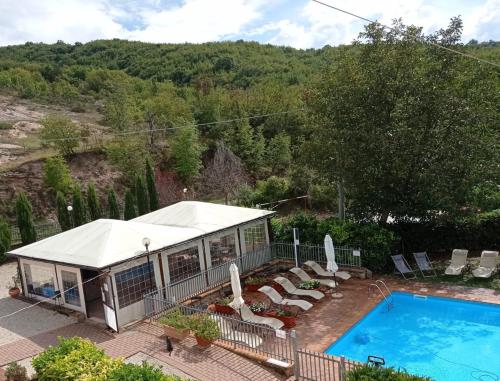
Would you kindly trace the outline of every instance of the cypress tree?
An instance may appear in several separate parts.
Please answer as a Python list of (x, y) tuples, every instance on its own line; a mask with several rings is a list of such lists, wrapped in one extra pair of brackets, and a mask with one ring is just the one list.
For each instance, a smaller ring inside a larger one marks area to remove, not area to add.
[(143, 177), (137, 174), (136, 179), (135, 188), (136, 194), (137, 208), (137, 212), (139, 216), (145, 214), (149, 211), (148, 204), (148, 199), (147, 192)]
[(117, 219), (117, 220), (121, 219), (120, 214), (119, 206), (117, 200), (116, 194), (112, 186), (108, 190), (108, 203), (109, 213), (108, 215), (110, 219)]
[(137, 217), (135, 205), (135, 198), (132, 192), (128, 189), (127, 188), (125, 195), (125, 199), (124, 218), (125, 220), (129, 220), (134, 218)]
[(90, 182), (87, 187), (87, 204), (90, 217), (91, 220), (93, 221), (98, 219), (101, 218), (101, 210), (99, 201), (94, 184)]
[(65, 231), (71, 229), (71, 221), (68, 209), (67, 208), (67, 202), (65, 197), (63, 193), (61, 192), (57, 192), (56, 200), (57, 214), (58, 221), (62, 231)]
[(20, 231), (22, 243), (25, 245), (32, 243), (36, 241), (36, 232), (35, 227), (33, 222), (32, 211), (32, 206), (27, 196), (23, 193), (19, 193), (16, 200), (16, 205), (17, 223)]
[(149, 200), (149, 205), (150, 211), (156, 211), (159, 207), (158, 196), (155, 183), (155, 176), (153, 166), (151, 162), (148, 159), (146, 162), (146, 183), (148, 192)]
[(6, 221), (1, 218), (0, 219), (0, 264), (7, 259), (5, 255), (5, 253), (9, 250), (11, 243), (11, 233), (10, 228)]
[(73, 225), (75, 227), (82, 225), (86, 223), (86, 213), (85, 206), (82, 195), (80, 185), (76, 184), (73, 189), (73, 206), (72, 204), (73, 209), (72, 213)]

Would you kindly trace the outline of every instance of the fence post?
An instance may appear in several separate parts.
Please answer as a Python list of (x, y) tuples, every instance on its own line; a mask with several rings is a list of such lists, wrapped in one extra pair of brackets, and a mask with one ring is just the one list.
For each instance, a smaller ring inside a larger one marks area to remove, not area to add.
[(299, 360), (298, 345), (296, 332), (297, 331), (293, 330), (290, 333), (290, 335), (292, 347), (294, 362), (294, 376), (296, 380), (300, 380), (300, 367)]
[(342, 356), (340, 358), (340, 381), (344, 381), (345, 379), (345, 358), (346, 357)]

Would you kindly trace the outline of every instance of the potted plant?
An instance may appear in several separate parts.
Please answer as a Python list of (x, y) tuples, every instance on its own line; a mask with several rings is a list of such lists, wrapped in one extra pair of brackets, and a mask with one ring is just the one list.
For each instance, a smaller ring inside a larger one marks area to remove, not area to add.
[(261, 316), (265, 316), (265, 312), (267, 311), (268, 307), (265, 303), (261, 302), (254, 302), (256, 303), (251, 303), (249, 306), (250, 310), (255, 314)]
[(296, 323), (296, 314), (295, 314), (291, 311), (287, 309), (283, 309), (279, 308), (274, 311), (269, 311), (266, 315), (270, 317), (273, 317), (280, 320), (284, 323), (284, 327), (287, 328), (291, 328), (295, 327)]
[(179, 340), (183, 340), (188, 336), (190, 328), (190, 317), (185, 315), (178, 307), (170, 311), (165, 315), (158, 319), (158, 323), (162, 325), (165, 331), (165, 335), (171, 338)]
[(204, 313), (200, 313), (191, 316), (190, 323), (190, 327), (194, 335), (198, 345), (203, 347), (207, 347), (211, 345), (215, 340), (219, 338), (220, 334), (220, 330), (216, 321), (209, 316), (208, 314)]
[(215, 311), (224, 314), (230, 315), (234, 313), (234, 309), (228, 305), (231, 301), (231, 298), (227, 297), (219, 300), (215, 303), (214, 304)]
[(18, 285), (20, 282), (19, 275), (17, 275), (12, 277), (12, 285), (10, 285), (8, 286), (9, 290), (9, 295), (13, 298), (17, 298), (20, 294), (20, 289), (18, 286)]
[(320, 282), (317, 280), (308, 280), (300, 282), (298, 288), (306, 290), (314, 290), (319, 288), (320, 286)]
[(254, 276), (256, 277), (248, 277), (245, 281), (245, 289), (249, 292), (257, 292), (260, 287), (266, 284), (267, 281), (266, 278), (260, 277)]
[(13, 362), (6, 368), (5, 372), (5, 376), (7, 381), (29, 381), (29, 377), (28, 377), (26, 368), (15, 362)]

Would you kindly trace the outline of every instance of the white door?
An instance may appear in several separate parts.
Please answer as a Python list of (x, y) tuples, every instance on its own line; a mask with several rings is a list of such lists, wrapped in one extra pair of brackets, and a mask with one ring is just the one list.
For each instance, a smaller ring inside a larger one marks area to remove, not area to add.
[(103, 280), (101, 288), (103, 305), (104, 309), (105, 319), (106, 324), (115, 331), (117, 332), (118, 330), (116, 312), (114, 309), (113, 296), (111, 278), (108, 274)]
[(57, 276), (60, 290), (62, 294), (61, 300), (65, 307), (85, 313), (85, 301), (82, 284), (81, 273), (79, 268), (68, 267), (57, 265)]

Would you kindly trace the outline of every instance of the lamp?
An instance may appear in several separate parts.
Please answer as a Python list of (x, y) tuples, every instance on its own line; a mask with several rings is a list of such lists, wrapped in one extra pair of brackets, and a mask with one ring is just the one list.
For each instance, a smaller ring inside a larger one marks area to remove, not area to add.
[(148, 237), (144, 237), (142, 240), (142, 243), (146, 248), (147, 251), (149, 246), (151, 242), (151, 241)]
[[(148, 268), (150, 264), (149, 251), (149, 246), (151, 243), (151, 241), (148, 237), (144, 237), (142, 240), (142, 244), (145, 246), (147, 255), (147, 258)], [(149, 271), (149, 277), (150, 285), (152, 288), (153, 282), (150, 268)]]

